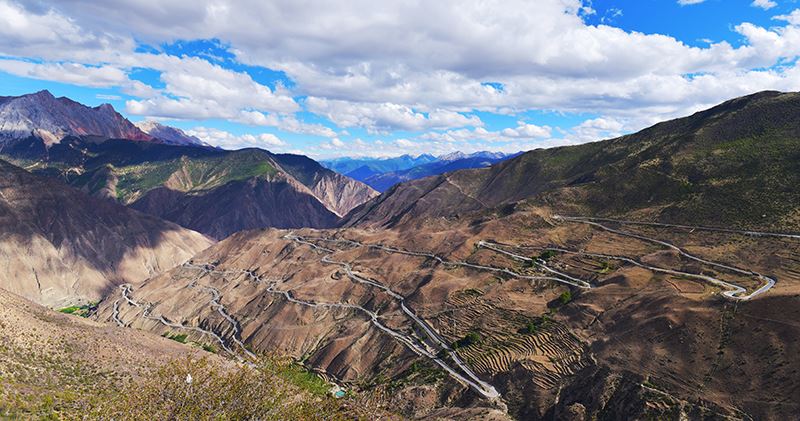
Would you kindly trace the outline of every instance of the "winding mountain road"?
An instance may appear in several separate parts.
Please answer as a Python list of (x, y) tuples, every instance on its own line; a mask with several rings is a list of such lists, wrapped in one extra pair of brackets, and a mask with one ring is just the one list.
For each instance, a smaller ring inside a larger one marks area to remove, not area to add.
[(675, 228), (691, 230), (707, 231), (729, 233), (739, 234), (748, 236), (759, 237), (772, 237), (781, 238), (800, 239), (800, 234), (782, 233), (742, 230), (723, 228), (663, 223), (624, 220), (596, 217), (574, 216), (553, 215), (554, 219), (569, 221), (590, 221), (609, 222), (627, 225), (636, 225)]
[[(346, 239), (314, 238), (315, 241), (332, 242), (338, 242), (361, 247), (366, 247), (392, 253), (429, 258), (437, 261), (444, 266), (472, 268), (478, 270), (503, 273), (516, 278), (534, 281), (553, 281), (582, 288), (589, 288), (588, 283), (571, 277), (546, 266), (541, 261), (538, 265), (547, 271), (566, 277), (566, 279), (548, 276), (538, 276), (524, 275), (511, 270), (507, 268), (501, 268), (475, 264), (463, 261), (455, 261), (447, 260), (433, 253), (405, 250), (379, 244), (368, 244)], [(331, 250), (323, 247), (323, 249), (329, 251)], [(522, 257), (526, 260), (533, 260), (531, 259)]]
[[(132, 290), (132, 286), (128, 284), (119, 285), (123, 299), (130, 305), (139, 308), (143, 308), (142, 317), (146, 319), (157, 321), (166, 326), (177, 329), (181, 329), (195, 331), (211, 337), (216, 340), (227, 353), (242, 361), (241, 357), (232, 350), (221, 336), (212, 331), (195, 326), (190, 326), (171, 322), (162, 315), (156, 316), (150, 315), (153, 305), (147, 302), (144, 306), (130, 297)], [(114, 304), (112, 317), (117, 324), (122, 327), (129, 326), (123, 322), (119, 316), (119, 299)], [(248, 352), (248, 356), (254, 356), (243, 347), (241, 348)], [(196, 279), (191, 282), (196, 282)]]
[[(359, 306), (354, 307), (369, 314), (373, 323), (377, 327), (405, 344), (414, 352), (421, 356), (427, 357), (443, 368), (456, 379), (471, 387), (485, 397), (491, 399), (499, 398), (500, 394), (494, 387), (479, 378), (460, 358), (449, 346), (443, 338), (435, 332), (431, 326), (406, 305), (405, 298), (385, 285), (355, 273), (349, 263), (331, 260), (328, 254), (320, 260), (324, 263), (337, 265), (343, 268), (348, 277), (357, 282), (375, 287), (379, 289), (398, 301), (403, 312), (416, 324), (422, 329), (435, 346), (445, 351), (456, 366), (464, 373), (466, 377), (452, 368), (434, 353), (429, 350), (429, 345), (423, 342), (424, 346), (418, 345), (412, 337), (392, 330), (381, 324), (378, 320), (378, 315)], [(299, 236), (289, 233), (283, 238), (302, 244), (307, 245), (319, 251), (331, 254), (337, 252), (332, 249), (318, 245)], [(359, 244), (356, 242), (347, 240), (352, 244)]]
[[(569, 222), (585, 224), (616, 234), (660, 245), (668, 248), (687, 258), (697, 262), (761, 280), (764, 284), (752, 293), (747, 294), (747, 289), (739, 285), (708, 276), (688, 273), (634, 263), (640, 266), (661, 272), (693, 277), (699, 279), (705, 280), (714, 284), (729, 289), (723, 292), (723, 296), (731, 299), (745, 301), (750, 300), (766, 292), (775, 285), (776, 280), (754, 271), (746, 270), (694, 256), (681, 248), (668, 242), (633, 233), (612, 228), (595, 221), (599, 220), (623, 224), (635, 222), (609, 219), (605, 218), (569, 217), (554, 215), (553, 219)], [(749, 231), (726, 230), (725, 232), (752, 233), (763, 235), (772, 234), (776, 236), (787, 236), (782, 234), (768, 233), (760, 233)], [(657, 224), (656, 226), (687, 228), (693, 227), (667, 224)], [(646, 225), (654, 225), (657, 223), (640, 223)], [(635, 262), (628, 258), (626, 261)]]

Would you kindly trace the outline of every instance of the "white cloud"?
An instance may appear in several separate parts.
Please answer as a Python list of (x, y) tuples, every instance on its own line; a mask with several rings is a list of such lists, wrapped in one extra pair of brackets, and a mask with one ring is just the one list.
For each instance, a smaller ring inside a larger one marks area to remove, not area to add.
[(281, 148), (288, 146), (288, 144), (275, 135), (270, 133), (252, 134), (235, 135), (227, 131), (214, 128), (202, 127), (186, 130), (186, 134), (197, 137), (210, 145), (221, 147), (225, 149), (240, 149), (250, 147), (255, 147), (264, 149)]
[(780, 20), (785, 21), (792, 25), (800, 26), (800, 9), (794, 9), (790, 14), (786, 15), (780, 15), (772, 17), (775, 20)]
[(374, 133), (392, 130), (402, 130), (411, 131), (431, 129), (442, 129), (456, 127), (479, 126), (483, 124), (477, 116), (466, 116), (458, 112), (440, 109), (434, 109), (426, 114), (415, 110), (411, 107), (392, 103), (359, 103), (314, 97), (310, 97), (305, 102), (309, 111), (325, 116), (340, 127), (363, 127)]
[[(447, 0), (424, 4), (399, 0), (353, 0), (345, 5), (322, 1), (300, 4), (291, 0), (242, 0), (233, 5), (211, 0), (158, 2), (66, 0), (55, 2), (27, 1), (23, 4), (0, 0), (0, 56), (8, 58), (1, 70), (26, 76), (96, 87), (118, 86), (137, 99), (126, 102), (129, 114), (186, 119), (220, 118), (330, 139), (344, 135), (331, 128), (302, 121), (293, 113), (305, 109), (326, 117), (341, 128), (362, 127), (373, 133), (387, 133), (394, 130), (432, 132), (445, 143), (460, 139), (508, 144), (549, 139), (545, 128), (520, 126), (489, 133), (474, 110), (511, 114), (532, 109), (601, 113), (604, 119), (620, 122), (627, 131), (658, 120), (682, 115), (735, 96), (765, 89), (800, 90), (800, 72), (792, 62), (800, 55), (800, 11), (774, 17), (788, 24), (768, 28), (741, 21), (734, 28), (744, 41), (740, 47), (722, 41), (702, 47), (689, 46), (670, 36), (629, 32), (607, 25), (587, 25), (584, 19), (591, 2), (576, 0), (499, 0), (477, 1)], [(295, 84), (290, 91), (280, 86), (271, 89), (243, 73), (197, 58), (135, 52), (137, 39), (153, 45), (195, 39), (220, 39), (244, 63), (285, 71)], [(165, 87), (157, 89), (129, 79), (130, 70), (141, 67), (157, 70)], [(768, 9), (776, 3), (771, 0), (755, 0), (752, 5)], [(698, 4), (701, 0), (677, 0), (681, 4)], [(502, 90), (484, 83), (500, 82)], [(297, 96), (308, 96), (303, 102), (292, 99)]]
[(0, 70), (16, 75), (36, 79), (40, 79), (91, 87), (106, 87), (126, 85), (129, 80), (125, 72), (118, 68), (111, 66), (94, 67), (75, 63), (52, 63), (42, 64), (10, 59), (0, 59)]
[(776, 2), (772, 0), (752, 0), (754, 1), (750, 4), (754, 7), (758, 7), (767, 10), (777, 6)]
[(690, 5), (699, 4), (704, 2), (707, 0), (678, 0), (678, 4), (679, 4), (682, 6), (686, 5)]
[(411, 140), (401, 138), (394, 141), (394, 144), (401, 147), (406, 148), (412, 148), (417, 146), (414, 142), (410, 141)]
[(310, 124), (302, 122), (292, 115), (267, 114), (257, 111), (245, 111), (240, 112), (239, 117), (234, 119), (235, 121), (250, 125), (255, 125), (275, 127), (288, 132), (301, 134), (305, 134), (324, 137), (335, 137), (336, 133), (332, 128), (319, 124)]
[(479, 127), (472, 130), (466, 129), (449, 130), (444, 132), (431, 132), (421, 135), (420, 138), (428, 140), (433, 140), (443, 142), (464, 142), (475, 141), (504, 142), (521, 139), (536, 139), (547, 138), (551, 136), (552, 129), (548, 126), (539, 126), (522, 121), (518, 121), (516, 127), (503, 129), (499, 131), (489, 131), (482, 127)]

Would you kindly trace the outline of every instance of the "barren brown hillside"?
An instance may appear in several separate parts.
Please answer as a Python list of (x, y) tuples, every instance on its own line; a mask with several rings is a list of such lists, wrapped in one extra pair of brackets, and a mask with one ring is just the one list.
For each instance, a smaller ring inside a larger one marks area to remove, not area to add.
[(193, 258), (191, 262), (133, 288), (122, 289), (100, 304), (99, 318), (159, 333), (169, 330), (167, 323), (196, 326), (222, 336), (234, 354), (246, 349), (283, 351), (334, 378), (359, 389), (388, 388), (411, 402), (402, 406), (405, 415), (429, 416), (448, 406), (506, 411), (518, 419), (557, 418), (576, 412), (598, 417), (632, 414), (636, 417), (740, 418), (779, 419), (795, 412), (800, 391), (779, 381), (797, 376), (796, 351), (800, 314), (793, 313), (800, 285), (800, 240), (606, 222), (600, 226), (558, 218), (547, 208), (521, 208), (507, 216), (491, 213), (458, 220), (430, 219), (415, 230), (257, 231), (239, 233)]

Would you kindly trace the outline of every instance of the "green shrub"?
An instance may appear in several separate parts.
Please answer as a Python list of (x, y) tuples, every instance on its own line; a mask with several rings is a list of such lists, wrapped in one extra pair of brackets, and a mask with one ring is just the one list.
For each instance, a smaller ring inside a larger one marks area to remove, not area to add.
[(545, 250), (539, 255), (539, 259), (544, 260), (548, 260), (556, 256), (557, 252), (553, 250)]
[(559, 299), (562, 305), (565, 305), (572, 301), (572, 295), (570, 291), (565, 291), (560, 295)]
[(482, 342), (482, 338), (480, 334), (476, 332), (470, 332), (463, 338), (459, 340), (452, 344), (452, 347), (456, 349), (465, 347)]

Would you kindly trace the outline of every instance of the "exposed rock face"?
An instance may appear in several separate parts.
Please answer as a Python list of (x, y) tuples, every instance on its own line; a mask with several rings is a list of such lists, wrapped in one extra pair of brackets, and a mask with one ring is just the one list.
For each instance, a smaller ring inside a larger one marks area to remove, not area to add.
[(321, 200), (325, 205), (339, 216), (347, 214), (352, 209), (378, 195), (378, 193), (364, 184), (355, 180), (329, 171), (327, 171), (316, 176), (316, 181), (311, 189), (315, 196)]
[(103, 199), (95, 198), (51, 179), (33, 175), (4, 161), (0, 161), (0, 260), (4, 262), (0, 267), (0, 287), (45, 305), (58, 306), (98, 300), (118, 284), (126, 282), (136, 283), (174, 267), (213, 243), (201, 234)]
[(135, 124), (138, 128), (149, 135), (167, 144), (176, 145), (197, 145), (208, 146), (205, 142), (194, 136), (190, 136), (180, 129), (164, 125), (152, 120), (146, 120)]
[(362, 182), (346, 177), (324, 167), (315, 161), (305, 156), (288, 154), (272, 155), (277, 165), (311, 190), (316, 197), (330, 210), (341, 217), (357, 206), (378, 195), (376, 191)]
[(64, 97), (56, 98), (47, 90), (17, 97), (0, 97), (0, 147), (12, 140), (27, 138), (33, 136), (41, 139), (48, 145), (60, 142), (66, 136), (96, 136), (102, 138), (119, 138), (140, 141), (151, 141), (152, 137), (142, 131), (114, 110), (113, 106), (106, 104), (93, 108), (88, 107)]

